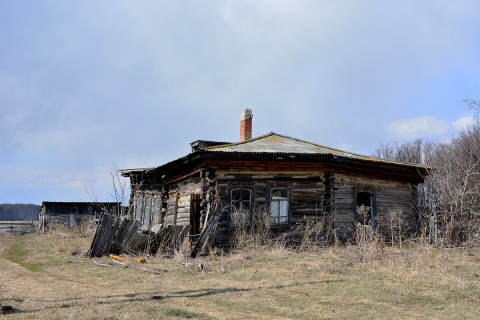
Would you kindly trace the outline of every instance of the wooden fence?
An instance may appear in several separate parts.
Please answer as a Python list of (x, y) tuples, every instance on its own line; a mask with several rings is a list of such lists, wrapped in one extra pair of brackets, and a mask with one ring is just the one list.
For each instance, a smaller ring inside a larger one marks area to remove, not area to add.
[(144, 253), (151, 254), (155, 254), (158, 252), (174, 252), (179, 250), (190, 229), (190, 225), (182, 226), (171, 226), (161, 227), (158, 232), (146, 231), (141, 232), (141, 222), (106, 214), (101, 217), (88, 254), (92, 257), (100, 257), (111, 253), (116, 254), (140, 254)]
[(7, 220), (1, 220), (0, 223), (0, 233), (15, 234), (23, 234), (36, 231), (38, 230), (38, 220), (11, 220), (13, 221)]

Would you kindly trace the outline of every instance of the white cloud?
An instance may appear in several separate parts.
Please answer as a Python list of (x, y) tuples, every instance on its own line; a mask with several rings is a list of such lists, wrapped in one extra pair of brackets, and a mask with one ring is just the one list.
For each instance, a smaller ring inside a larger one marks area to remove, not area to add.
[[(0, 9), (8, 19), (0, 20), (4, 49), (0, 53), (0, 148), (0, 175), (4, 185), (30, 185), (28, 192), (6, 193), (5, 189), (0, 190), (0, 202), (34, 198), (59, 200), (86, 196), (81, 184), (94, 184), (100, 199), (109, 187), (109, 177), (97, 169), (114, 162), (123, 168), (160, 165), (190, 152), (188, 143), (198, 139), (236, 141), (238, 137), (238, 117), (245, 107), (252, 107), (254, 115), (254, 134), (260, 135), (272, 131), (355, 152), (366, 153), (378, 142), (419, 137), (448, 137), (451, 131), (460, 130), (473, 120), (469, 116), (450, 122), (440, 119), (453, 119), (452, 111), (464, 97), (480, 98), (478, 79), (480, 72), (478, 39), (480, 35), (480, 4), (461, 0), (451, 4), (430, 0), (419, 2), (276, 0), (187, 1), (189, 4), (165, 1), (142, 1), (142, 6), (130, 1), (100, 2), (87, 0), (73, 10), (67, 4), (32, 4), (35, 10), (26, 10), (15, 2), (0, 2)], [(379, 137), (380, 124), (387, 124), (392, 117), (405, 120), (393, 121)]]
[(431, 138), (435, 138), (442, 140), (450, 133), (453, 131), (457, 131), (465, 129), (469, 125), (473, 124), (474, 120), (473, 117), (469, 116), (462, 117), (450, 123), (440, 119), (435, 116), (423, 116), (405, 120), (395, 120), (388, 125), (388, 130), (393, 137), (397, 139)]
[(462, 117), (452, 123), (452, 125), (453, 129), (458, 131), (466, 129), (470, 126), (474, 124), (475, 120), (473, 116), (464, 116), (466, 117)]
[(429, 137), (444, 134), (448, 129), (448, 125), (445, 121), (441, 120), (434, 116), (423, 116), (411, 119), (405, 120), (397, 120), (390, 123), (389, 127), (389, 131), (395, 136), (401, 139), (410, 139), (420, 137)]

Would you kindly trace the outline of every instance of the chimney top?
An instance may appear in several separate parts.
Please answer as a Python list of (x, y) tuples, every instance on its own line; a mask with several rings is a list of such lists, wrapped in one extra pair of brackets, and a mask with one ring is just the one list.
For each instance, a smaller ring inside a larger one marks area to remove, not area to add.
[(249, 118), (252, 118), (253, 116), (252, 110), (247, 108), (248, 109), (245, 109), (241, 115), (240, 120), (240, 121), (245, 120)]
[(245, 109), (240, 118), (240, 140), (241, 142), (252, 139), (252, 119), (253, 117), (252, 110), (248, 109)]

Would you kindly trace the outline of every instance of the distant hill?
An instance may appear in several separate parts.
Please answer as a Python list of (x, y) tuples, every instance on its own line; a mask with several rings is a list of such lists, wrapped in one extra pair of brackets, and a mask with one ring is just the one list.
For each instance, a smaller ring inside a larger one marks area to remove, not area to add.
[(38, 220), (39, 212), (42, 206), (31, 204), (0, 204), (0, 220)]

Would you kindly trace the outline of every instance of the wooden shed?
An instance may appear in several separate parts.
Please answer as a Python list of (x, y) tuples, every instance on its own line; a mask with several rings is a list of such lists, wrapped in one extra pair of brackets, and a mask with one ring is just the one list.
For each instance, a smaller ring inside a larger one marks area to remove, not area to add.
[[(255, 138), (251, 137), (252, 118), (251, 111), (247, 109), (241, 117), (240, 130), (241, 141), (233, 143), (197, 140), (191, 144), (192, 152), (181, 158), (157, 167), (121, 170), (122, 175), (131, 179), (131, 217), (141, 222), (146, 229), (156, 225), (191, 225), (191, 235), (200, 235), (210, 217), (218, 217), (218, 224), (215, 230), (215, 246), (231, 246), (231, 235), (239, 223), (253, 226), (259, 214), (266, 214), (271, 233), (293, 232), (308, 221), (318, 221), (327, 226), (324, 232), (332, 232), (340, 238), (350, 237), (359, 225), (372, 225), (385, 230), (392, 212), (397, 213), (396, 224), (405, 235), (417, 232), (419, 221), (416, 206), (418, 184), (423, 182), (430, 168), (418, 164), (402, 163), (361, 155), (274, 133), (269, 133)], [(363, 204), (367, 209), (363, 215), (356, 209)]]
[(60, 226), (72, 228), (87, 223), (95, 223), (103, 213), (118, 214), (121, 212), (122, 204), (115, 202), (67, 202), (43, 201), (42, 204), (39, 215), (39, 228), (40, 232), (44, 232), (49, 228), (59, 227)]

